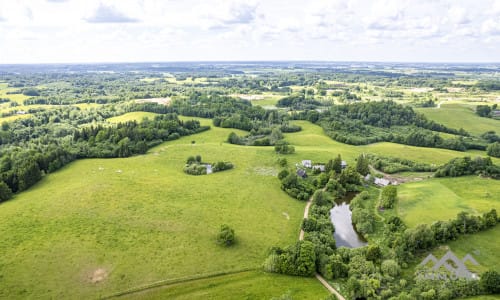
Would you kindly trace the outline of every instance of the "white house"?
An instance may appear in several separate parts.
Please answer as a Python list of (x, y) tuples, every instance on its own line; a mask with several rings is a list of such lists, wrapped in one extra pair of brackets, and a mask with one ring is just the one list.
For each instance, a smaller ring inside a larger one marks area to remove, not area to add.
[(302, 160), (302, 165), (307, 168), (311, 168), (312, 166), (312, 161), (310, 160)]

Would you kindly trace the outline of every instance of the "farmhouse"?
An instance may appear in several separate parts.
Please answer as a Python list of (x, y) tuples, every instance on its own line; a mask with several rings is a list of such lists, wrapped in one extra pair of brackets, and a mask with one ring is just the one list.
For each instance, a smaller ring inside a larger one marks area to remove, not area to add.
[(388, 180), (383, 178), (375, 178), (374, 183), (379, 186), (387, 186), (391, 184), (392, 183)]
[(310, 160), (302, 160), (302, 165), (307, 168), (311, 168), (312, 166), (312, 161)]
[(341, 162), (341, 166), (343, 170), (344, 169), (348, 166), (346, 161), (342, 160)]
[(500, 110), (493, 110), (491, 114), (492, 114), (492, 117), (496, 118), (500, 118)]
[(306, 171), (302, 169), (298, 169), (297, 172), (296, 172), (299, 177), (303, 178), (307, 178), (307, 176)]

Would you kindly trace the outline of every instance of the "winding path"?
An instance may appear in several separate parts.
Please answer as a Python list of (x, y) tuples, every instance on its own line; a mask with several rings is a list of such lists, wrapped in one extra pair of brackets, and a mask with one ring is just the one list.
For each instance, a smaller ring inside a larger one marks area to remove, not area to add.
[[(316, 273), (315, 276), (320, 282), (330, 293), (335, 294), (338, 299), (341, 300), (345, 300), (345, 298), (334, 288), (318, 273)], [(305, 208), (304, 213), (304, 218), (307, 219), (309, 214), (309, 210), (312, 203), (313, 197), (311, 196), (308, 201)], [(300, 241), (304, 240), (304, 233), (303, 229), (300, 230), (299, 239)]]

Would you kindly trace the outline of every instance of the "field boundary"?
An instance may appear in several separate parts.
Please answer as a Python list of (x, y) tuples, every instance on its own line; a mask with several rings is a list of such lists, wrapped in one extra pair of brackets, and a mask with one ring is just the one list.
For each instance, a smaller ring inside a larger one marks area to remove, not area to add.
[(246, 268), (241, 270), (225, 272), (212, 273), (195, 276), (182, 277), (180, 278), (162, 280), (141, 286), (131, 288), (108, 295), (107, 296), (99, 297), (99, 299), (109, 299), (116, 298), (127, 295), (140, 292), (151, 289), (175, 284), (182, 283), (199, 280), (230, 275), (252, 271), (260, 270), (257, 268)]

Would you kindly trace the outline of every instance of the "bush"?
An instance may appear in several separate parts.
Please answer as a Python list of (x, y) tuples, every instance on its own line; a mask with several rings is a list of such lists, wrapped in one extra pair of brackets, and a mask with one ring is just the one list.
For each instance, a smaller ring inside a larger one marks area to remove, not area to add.
[(500, 274), (497, 272), (493, 270), (489, 270), (481, 275), (480, 282), (481, 285), (483, 289), (487, 292), (492, 294), (499, 293), (500, 293)]
[(380, 203), (380, 207), (385, 208), (393, 208), (397, 198), (397, 190), (396, 186), (386, 186), (388, 187), (384, 187), (382, 191)]
[(0, 182), (0, 202), (2, 202), (10, 199), (11, 197), (12, 199), (12, 192), (11, 190), (5, 182), (1, 181)]
[(226, 246), (230, 246), (234, 243), (235, 239), (235, 235), (234, 230), (224, 223), (222, 226), (221, 224), (220, 230), (217, 236), (217, 244)]
[(487, 153), (489, 156), (496, 157), (500, 158), (500, 142), (496, 142), (491, 144), (487, 147)]
[(231, 169), (234, 167), (232, 163), (228, 162), (219, 161), (219, 162), (214, 163), (213, 166), (212, 170), (213, 172), (217, 172)]

